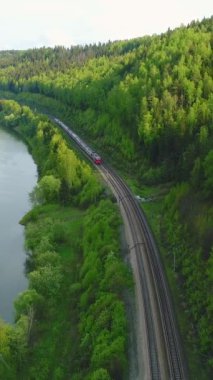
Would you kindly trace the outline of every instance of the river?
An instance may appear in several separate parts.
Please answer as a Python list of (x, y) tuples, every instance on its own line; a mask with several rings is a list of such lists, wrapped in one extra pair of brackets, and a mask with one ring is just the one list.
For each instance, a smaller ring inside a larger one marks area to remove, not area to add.
[(26, 289), (28, 285), (27, 280), (24, 274), (24, 266), (26, 255), (24, 248), (24, 227), (19, 224), (20, 220), (31, 207), (29, 195), (36, 183), (37, 179), (37, 169), (32, 157), (29, 153), (26, 145), (19, 139), (15, 135), (8, 133), (4, 130), (0, 129), (0, 318), (10, 323), (14, 323), (14, 308), (13, 303), (16, 298), (18, 293)]

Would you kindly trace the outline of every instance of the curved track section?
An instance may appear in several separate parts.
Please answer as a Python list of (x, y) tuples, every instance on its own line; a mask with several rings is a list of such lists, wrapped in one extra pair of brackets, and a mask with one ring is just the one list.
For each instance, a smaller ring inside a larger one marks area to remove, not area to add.
[[(187, 378), (183, 359), (181, 353), (181, 349), (168, 288), (156, 246), (145, 217), (139, 205), (130, 190), (120, 177), (115, 173), (113, 169), (102, 163), (99, 167), (100, 173), (111, 188), (116, 197), (120, 207), (127, 233), (127, 240), (129, 244), (130, 260), (135, 278), (137, 311), (139, 316), (139, 333), (137, 339), (138, 367), (138, 375), (137, 380), (170, 380), (186, 380)], [(59, 125), (87, 156), (91, 161), (91, 154), (87, 153), (92, 150), (85, 144), (78, 144), (78, 136), (73, 132), (63, 123), (56, 119), (53, 120)], [(79, 138), (79, 142), (83, 141)]]
[[(126, 194), (125, 189), (120, 185), (118, 180), (114, 176), (110, 175), (108, 170), (106, 170), (104, 164), (101, 169), (107, 175), (108, 181), (111, 185), (114, 190), (117, 197), (119, 203), (121, 203), (127, 218), (132, 238), (132, 247), (129, 249), (135, 251), (138, 271), (137, 282), (138, 280), (138, 286), (141, 291), (141, 296), (144, 312), (143, 318), (145, 326), (146, 336), (143, 336), (145, 345), (146, 345), (148, 352), (146, 365), (148, 369), (145, 369), (145, 365), (143, 365), (143, 377), (146, 377), (155, 380), (161, 379), (160, 369), (159, 365), (157, 345), (155, 333), (155, 329), (151, 306), (150, 296), (147, 283), (147, 277), (145, 269), (143, 263), (141, 251), (144, 249), (144, 241), (140, 241), (140, 232), (136, 226), (135, 215), (132, 209), (129, 194)], [(138, 355), (142, 356), (142, 352)]]
[[(102, 170), (104, 170), (111, 182), (123, 203), (127, 209), (128, 218), (132, 227), (131, 229), (136, 251), (137, 263), (142, 280), (142, 297), (144, 299), (147, 331), (147, 339), (149, 350), (150, 379), (178, 379), (186, 380), (186, 374), (182, 358), (180, 344), (170, 298), (168, 288), (156, 246), (143, 212), (129, 189), (119, 176), (110, 168), (102, 164)], [(144, 266), (147, 270), (144, 274)]]

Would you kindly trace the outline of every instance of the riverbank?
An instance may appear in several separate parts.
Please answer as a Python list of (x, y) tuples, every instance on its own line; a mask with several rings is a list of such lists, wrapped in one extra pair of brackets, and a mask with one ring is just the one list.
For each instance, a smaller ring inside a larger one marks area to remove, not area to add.
[(9, 133), (4, 129), (0, 129), (0, 224), (0, 266), (1, 270), (0, 281), (0, 315), (6, 322), (14, 323), (14, 316), (15, 312), (13, 303), (19, 292), (26, 290), (28, 283), (25, 273), (25, 262), (26, 256), (24, 248), (24, 229), (18, 222), (31, 207), (29, 195), (36, 183), (37, 177), (37, 171), (36, 166), (29, 153), (25, 144), (14, 134)]
[(39, 181), (31, 196), (35, 206), (21, 221), (26, 227), (27, 268), (29, 287), (16, 301), (16, 323), (14, 327), (0, 323), (2, 362), (0, 362), (0, 377), (14, 380), (18, 378), (44, 380), (48, 378), (57, 379), (66, 379), (72, 375), (72, 379), (98, 379), (102, 377), (106, 379), (123, 379), (128, 372), (127, 357), (127, 325), (122, 291), (131, 284), (129, 271), (123, 262), (120, 251), (119, 234), (120, 220), (117, 209), (88, 165), (80, 161), (70, 149), (60, 133), (46, 118), (36, 115), (27, 107), (23, 107), (12, 101), (1, 103), (0, 119), (6, 127), (18, 129), (28, 142), (39, 169)]

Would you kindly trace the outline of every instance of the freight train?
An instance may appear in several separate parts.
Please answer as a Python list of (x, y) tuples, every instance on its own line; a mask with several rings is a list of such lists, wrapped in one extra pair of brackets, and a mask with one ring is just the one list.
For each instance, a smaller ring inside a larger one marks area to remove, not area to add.
[(80, 139), (78, 135), (77, 135), (69, 128), (63, 122), (56, 118), (54, 118), (55, 123), (57, 124), (71, 137), (80, 147), (92, 160), (96, 165), (100, 165), (102, 162), (102, 158), (95, 152), (81, 139)]

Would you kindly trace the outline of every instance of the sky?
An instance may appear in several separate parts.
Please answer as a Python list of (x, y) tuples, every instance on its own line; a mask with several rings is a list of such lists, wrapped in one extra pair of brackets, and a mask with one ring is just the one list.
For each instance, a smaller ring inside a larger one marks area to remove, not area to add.
[(87, 44), (127, 39), (165, 32), (169, 28), (174, 29), (182, 24), (186, 25), (193, 20), (200, 20), (213, 14), (213, 0), (0, 0), (0, 50), (19, 49), (25, 49), (46, 46), (52, 47), (60, 45), (67, 47), (78, 44), (82, 45)]

